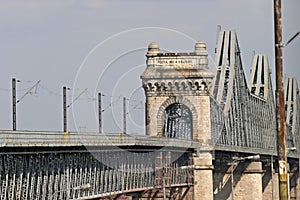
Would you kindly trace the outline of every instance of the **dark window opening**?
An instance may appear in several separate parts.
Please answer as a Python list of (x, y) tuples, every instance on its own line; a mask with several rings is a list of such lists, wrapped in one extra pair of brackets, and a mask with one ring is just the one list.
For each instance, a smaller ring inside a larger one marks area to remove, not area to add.
[(183, 104), (179, 103), (174, 103), (167, 107), (164, 113), (164, 136), (172, 138), (192, 139), (192, 116), (191, 112), (189, 108)]

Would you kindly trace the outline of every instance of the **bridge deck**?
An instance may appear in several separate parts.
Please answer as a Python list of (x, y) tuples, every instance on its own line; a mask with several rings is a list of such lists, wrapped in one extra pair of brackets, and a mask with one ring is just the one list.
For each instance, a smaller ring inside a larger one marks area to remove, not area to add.
[[(206, 150), (211, 151), (223, 151), (247, 153), (269, 155), (277, 156), (277, 151), (274, 149), (257, 148), (217, 144), (210, 146), (202, 146), (198, 141), (194, 141), (182, 139), (159, 137), (154, 137), (142, 135), (117, 134), (115, 133), (106, 134), (94, 133), (73, 133), (65, 134), (62, 132), (52, 132), (30, 131), (0, 131), (0, 147), (24, 147), (22, 148), (31, 147), (105, 147), (109, 147), (113, 146), (124, 147), (135, 147), (137, 146), (155, 148), (163, 147)], [(289, 151), (287, 156), (293, 158), (298, 158), (297, 152)]]
[(189, 148), (199, 148), (200, 146), (199, 142), (187, 140), (170, 138), (158, 137), (154, 137), (138, 135), (118, 134), (77, 133), (73, 133), (65, 134), (61, 132), (43, 132), (21, 131), (0, 131), (0, 147), (66, 147), (87, 146), (91, 147), (110, 146), (137, 146), (160, 147), (166, 147)]

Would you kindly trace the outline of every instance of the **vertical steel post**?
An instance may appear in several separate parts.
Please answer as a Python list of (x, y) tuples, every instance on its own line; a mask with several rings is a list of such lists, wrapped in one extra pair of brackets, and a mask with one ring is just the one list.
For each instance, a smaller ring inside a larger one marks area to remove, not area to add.
[(67, 90), (66, 86), (63, 86), (63, 132), (66, 133), (67, 133), (67, 105), (66, 90)]
[(282, 55), (282, 29), (281, 4), (281, 0), (274, 0), (274, 21), (275, 43), (275, 56), (276, 78), (276, 108), (277, 130), (277, 138), (278, 144), (277, 149), (278, 153), (279, 179), (279, 194), (280, 200), (287, 200), (288, 198), (287, 170), (286, 145), (286, 130), (285, 109), (284, 94), (282, 78), (283, 76), (283, 69), (282, 64), (283, 66)]
[(234, 174), (234, 164), (233, 166), (234, 162), (232, 165), (231, 174), (231, 186), (232, 198), (230, 199), (234, 200), (234, 176), (233, 178)]
[(127, 113), (126, 108), (126, 97), (123, 97), (123, 133), (126, 134), (126, 117)]
[(16, 131), (16, 113), (17, 115), (16, 110), (16, 102), (17, 104), (16, 99), (16, 80), (14, 77), (12, 80), (12, 115), (13, 127), (13, 131)]
[(297, 185), (299, 185), (295, 188), (297, 188), (297, 192), (296, 195), (297, 193), (296, 197), (298, 198), (299, 195), (297, 194), (299, 194), (298, 189), (298, 188), (300, 184), (300, 154), (298, 154), (298, 172)]
[(165, 178), (163, 174), (163, 181), (162, 179), (163, 183), (163, 200), (166, 200), (166, 191)]
[(102, 133), (102, 102), (101, 95), (103, 94), (99, 93), (98, 94), (98, 118), (99, 122), (98, 120), (99, 126), (99, 133)]
[(271, 172), (272, 186), (272, 200), (274, 200), (274, 179), (273, 172), (274, 166), (273, 161), (274, 163), (273, 157), (273, 153), (271, 156), (271, 163), (270, 168), (271, 166)]

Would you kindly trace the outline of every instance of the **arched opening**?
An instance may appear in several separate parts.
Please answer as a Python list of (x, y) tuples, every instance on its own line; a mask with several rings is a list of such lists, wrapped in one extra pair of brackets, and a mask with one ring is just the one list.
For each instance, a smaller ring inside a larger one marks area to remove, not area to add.
[(173, 103), (166, 108), (164, 112), (164, 125), (163, 134), (165, 137), (176, 138), (188, 139), (192, 139), (192, 114), (190, 110), (186, 105), (179, 103)]

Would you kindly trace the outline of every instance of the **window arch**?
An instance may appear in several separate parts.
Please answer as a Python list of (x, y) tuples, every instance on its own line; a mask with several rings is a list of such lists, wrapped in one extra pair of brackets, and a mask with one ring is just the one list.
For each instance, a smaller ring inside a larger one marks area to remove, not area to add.
[(166, 108), (164, 112), (164, 122), (163, 135), (167, 137), (173, 138), (192, 139), (192, 114), (189, 108), (185, 105), (181, 103), (173, 103)]

